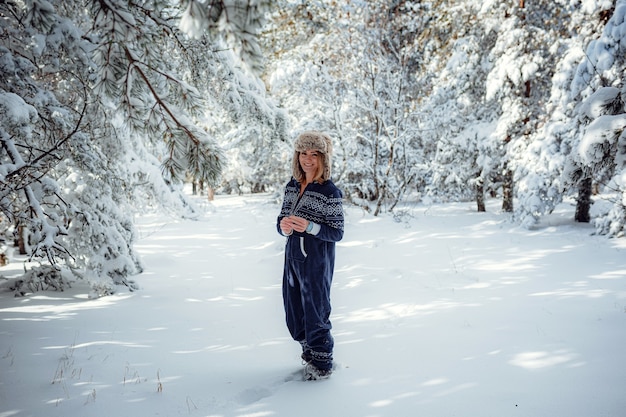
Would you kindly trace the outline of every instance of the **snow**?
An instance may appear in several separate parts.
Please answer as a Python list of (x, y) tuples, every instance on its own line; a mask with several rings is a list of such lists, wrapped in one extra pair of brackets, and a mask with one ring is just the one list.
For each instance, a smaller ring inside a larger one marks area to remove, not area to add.
[(36, 110), (31, 106), (25, 103), (21, 97), (13, 93), (3, 93), (0, 96), (0, 114), (5, 122), (8, 126), (17, 125), (25, 125), (31, 123), (33, 118), (36, 116)]
[(612, 0), (582, 0), (581, 5), (581, 9), (586, 13), (592, 13), (598, 10), (610, 10), (613, 6)]
[(620, 94), (620, 89), (613, 87), (603, 87), (592, 93), (581, 105), (580, 114), (586, 116), (591, 119), (597, 118), (607, 113), (607, 106), (614, 102)]
[[(498, 211), (499, 201), (490, 201), (487, 213), (476, 213), (470, 203), (406, 207), (398, 222), (390, 215), (373, 217), (354, 207), (346, 207), (346, 232), (338, 247), (332, 303), (337, 370), (328, 381), (301, 382), (300, 346), (290, 339), (283, 321), (281, 286), (283, 241), (274, 228), (280, 205), (268, 195), (249, 196), (218, 196), (197, 222), (145, 214), (138, 219), (141, 237), (136, 248), (142, 254), (146, 272), (136, 277), (141, 290), (90, 300), (87, 286), (78, 282), (66, 292), (40, 292), (20, 299), (0, 292), (0, 417), (27, 416), (275, 416), (512, 416), (623, 417), (626, 407), (623, 348), (626, 344), (626, 241), (591, 235), (592, 225), (573, 223), (573, 206), (565, 203), (531, 230), (519, 228)], [(15, 261), (0, 271), (6, 277), (23, 266)]]
[(601, 163), (607, 150), (603, 149), (610, 146), (619, 138), (619, 134), (626, 126), (626, 114), (620, 114), (618, 115), (604, 115), (597, 118), (588, 126), (584, 135), (579, 145), (578, 153), (581, 160), (587, 164)]
[[(591, 80), (594, 76), (598, 75), (600, 80), (609, 79), (614, 79), (614, 74), (610, 73), (616, 70), (611, 67), (616, 63), (619, 68), (619, 61), (616, 62), (616, 58), (623, 55), (621, 48), (624, 39), (626, 30), (626, 2), (620, 0), (616, 4), (611, 18), (604, 29), (601, 37), (591, 42), (586, 50), (586, 58), (579, 64), (576, 76), (573, 80), (571, 88), (573, 97), (592, 87)], [(609, 3), (605, 2), (601, 4), (602, 10), (607, 10), (611, 8)], [(599, 85), (595, 87), (599, 90)]]

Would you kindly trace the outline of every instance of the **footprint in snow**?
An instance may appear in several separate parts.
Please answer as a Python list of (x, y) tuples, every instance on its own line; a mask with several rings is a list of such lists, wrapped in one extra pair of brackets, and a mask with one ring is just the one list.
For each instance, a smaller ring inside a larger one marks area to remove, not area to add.
[(237, 402), (243, 405), (248, 405), (252, 404), (272, 395), (273, 391), (266, 387), (253, 387), (255, 388), (250, 388), (243, 391), (237, 396)]
[(246, 389), (237, 395), (236, 399), (239, 404), (244, 405), (250, 405), (274, 394), (275, 391), (283, 384), (293, 381), (303, 381), (302, 370), (298, 370), (290, 373), (278, 380), (266, 386), (259, 386)]

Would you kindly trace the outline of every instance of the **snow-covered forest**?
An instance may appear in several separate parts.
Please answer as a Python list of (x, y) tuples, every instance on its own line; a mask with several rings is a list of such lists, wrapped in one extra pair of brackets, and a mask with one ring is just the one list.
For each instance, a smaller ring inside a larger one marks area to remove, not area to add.
[(335, 140), (334, 180), (345, 193), (346, 203), (362, 207), (374, 215), (393, 212), (399, 203), (471, 201), (483, 212), (486, 199), (497, 199), (511, 221), (530, 228), (566, 199), (576, 203), (576, 221), (592, 223), (597, 233), (620, 238), (626, 229), (626, 87), (623, 82), (626, 65), (626, 0), (438, 0), (426, 1), (274, 0), (175, 1), (161, 0), (7, 0), (0, 3), (0, 217), (5, 263), (17, 252), (29, 259), (23, 276), (0, 283), (20, 294), (42, 288), (60, 288), (74, 275), (90, 281), (94, 296), (113, 293), (117, 284), (134, 288), (132, 277), (143, 269), (136, 249), (135, 215), (155, 210), (191, 219), (200, 214), (183, 191), (184, 182), (193, 182), (202, 194), (277, 192), (288, 179), (293, 137), (305, 128), (327, 131)]

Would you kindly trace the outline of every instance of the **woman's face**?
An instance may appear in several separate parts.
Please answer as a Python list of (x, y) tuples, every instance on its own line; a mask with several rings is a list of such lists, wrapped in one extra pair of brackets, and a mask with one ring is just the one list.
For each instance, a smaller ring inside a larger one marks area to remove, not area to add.
[(320, 165), (320, 156), (318, 151), (314, 150), (308, 150), (299, 153), (299, 161), (300, 165), (305, 173), (307, 179), (311, 180), (315, 178), (318, 172)]

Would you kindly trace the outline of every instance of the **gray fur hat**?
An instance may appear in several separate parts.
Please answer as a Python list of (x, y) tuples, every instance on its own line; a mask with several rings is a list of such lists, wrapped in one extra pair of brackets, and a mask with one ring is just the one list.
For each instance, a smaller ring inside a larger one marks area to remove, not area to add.
[(308, 150), (314, 150), (320, 152), (323, 167), (323, 171), (320, 180), (323, 182), (331, 178), (332, 156), (332, 142), (330, 136), (324, 133), (316, 131), (307, 131), (300, 134), (296, 139), (294, 145), (294, 153), (292, 165), (293, 174), (296, 179), (301, 182), (304, 180), (304, 173), (300, 167), (299, 158), (299, 154)]

